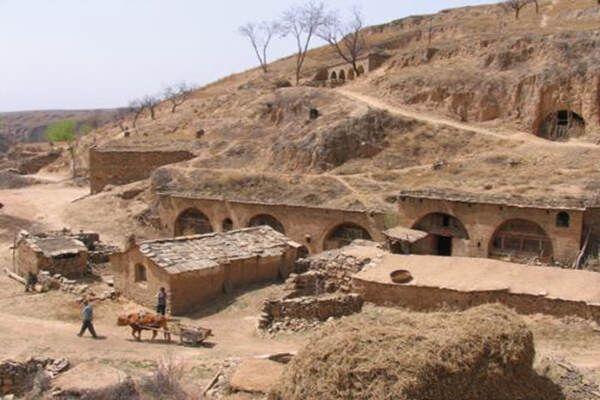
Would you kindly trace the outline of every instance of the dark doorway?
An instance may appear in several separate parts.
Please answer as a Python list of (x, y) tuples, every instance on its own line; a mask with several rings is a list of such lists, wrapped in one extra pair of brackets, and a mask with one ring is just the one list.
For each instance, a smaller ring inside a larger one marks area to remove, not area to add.
[(452, 237), (444, 236), (437, 236), (437, 252), (439, 256), (452, 256)]

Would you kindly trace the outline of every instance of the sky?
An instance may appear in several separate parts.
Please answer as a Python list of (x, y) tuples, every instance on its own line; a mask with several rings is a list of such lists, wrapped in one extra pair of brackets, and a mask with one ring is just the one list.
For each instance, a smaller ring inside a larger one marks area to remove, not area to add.
[[(0, 0), (0, 111), (103, 108), (123, 106), (133, 99), (149, 94), (159, 93), (165, 86), (183, 81), (197, 85), (205, 84), (230, 74), (256, 66), (257, 62), (247, 41), (237, 33), (237, 28), (246, 22), (277, 19), (283, 11), (302, 0)], [(482, 0), (326, 0), (330, 9), (349, 10), (356, 5), (361, 9), (367, 25), (382, 23), (410, 15), (430, 13), (443, 9), (491, 2)], [(273, 45), (270, 58), (275, 59), (292, 53), (295, 45), (288, 39), (278, 39)], [(313, 45), (322, 45), (318, 40)]]

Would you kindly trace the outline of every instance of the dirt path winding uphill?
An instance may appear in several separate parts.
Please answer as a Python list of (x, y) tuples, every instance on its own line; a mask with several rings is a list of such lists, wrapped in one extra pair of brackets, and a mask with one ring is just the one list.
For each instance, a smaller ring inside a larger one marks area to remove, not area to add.
[(521, 144), (533, 144), (537, 146), (558, 147), (563, 147), (567, 146), (572, 147), (599, 149), (598, 145), (592, 143), (572, 142), (552, 142), (535, 136), (529, 133), (516, 131), (511, 133), (503, 133), (495, 131), (491, 129), (480, 127), (456, 121), (443, 117), (393, 105), (387, 103), (374, 97), (353, 91), (347, 88), (339, 88), (335, 91), (348, 98), (366, 104), (371, 107), (384, 110), (396, 115), (417, 120), (428, 123), (447, 126), (458, 129), (495, 137), (496, 138), (513, 140)]

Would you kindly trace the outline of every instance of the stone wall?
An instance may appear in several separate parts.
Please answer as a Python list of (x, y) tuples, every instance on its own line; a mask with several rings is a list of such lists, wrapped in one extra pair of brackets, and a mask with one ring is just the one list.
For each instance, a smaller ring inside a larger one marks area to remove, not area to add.
[[(495, 232), (504, 222), (513, 219), (524, 219), (538, 224), (545, 232), (550, 239), (552, 244), (554, 259), (569, 265), (575, 260), (580, 250), (583, 225), (583, 210), (572, 210), (548, 209), (491, 204), (477, 204), (464, 202), (422, 198), (400, 197), (398, 204), (398, 224), (406, 227), (411, 228), (424, 217), (432, 213), (443, 213), (456, 217), (466, 228), (469, 238), (465, 239), (453, 238), (453, 256), (481, 257), (485, 258), (489, 256), (491, 248), (491, 242)], [(569, 227), (557, 227), (556, 222), (557, 214), (563, 211), (569, 212), (570, 220)]]
[(300, 297), (288, 299), (266, 300), (263, 306), (262, 314), (259, 327), (263, 329), (267, 328), (278, 321), (289, 319), (293, 319), (325, 321), (331, 318), (337, 318), (361, 312), (363, 304), (363, 299), (359, 294), (331, 294), (315, 297)]
[(65, 359), (53, 359), (45, 357), (33, 357), (23, 362), (19, 362), (11, 360), (5, 360), (0, 363), (0, 395), (23, 395), (31, 389), (35, 376), (39, 373), (46, 373), (49, 379), (64, 371), (69, 367), (69, 362)]
[(24, 159), (20, 161), (17, 168), (20, 174), (35, 174), (40, 170), (58, 159), (61, 155), (61, 150), (54, 150), (46, 153), (29, 157)]
[(336, 228), (345, 223), (352, 223), (362, 227), (369, 233), (374, 240), (384, 242), (384, 237), (382, 233), (385, 228), (385, 216), (380, 213), (364, 211), (351, 211), (278, 204), (267, 204), (219, 199), (203, 199), (174, 194), (162, 194), (159, 198), (159, 215), (164, 228), (175, 233), (175, 227), (178, 216), (190, 209), (195, 209), (207, 216), (213, 231), (222, 232), (224, 220), (230, 220), (234, 223), (232, 229), (238, 229), (248, 227), (250, 220), (257, 215), (270, 215), (280, 222), (284, 228), (284, 234), (293, 240), (305, 246), (312, 255), (323, 251), (326, 238)]
[(111, 148), (105, 149), (94, 147), (89, 150), (90, 170), (89, 174), (91, 193), (98, 193), (107, 185), (122, 185), (148, 178), (153, 171), (157, 168), (164, 165), (176, 163), (194, 158), (194, 154), (185, 150), (166, 150), (156, 149), (152, 150), (121, 148)]

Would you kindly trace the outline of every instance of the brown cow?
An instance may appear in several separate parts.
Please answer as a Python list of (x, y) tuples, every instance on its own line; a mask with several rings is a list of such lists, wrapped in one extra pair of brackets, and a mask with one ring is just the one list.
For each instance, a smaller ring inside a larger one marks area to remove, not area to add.
[(162, 330), (164, 335), (164, 339), (170, 342), (171, 340), (171, 335), (168, 328), (168, 320), (165, 316), (148, 313), (134, 313), (118, 317), (117, 326), (130, 326), (132, 330), (132, 335), (136, 341), (141, 341), (141, 332), (144, 330), (151, 330), (153, 334), (151, 341), (154, 341), (157, 335), (158, 330)]

